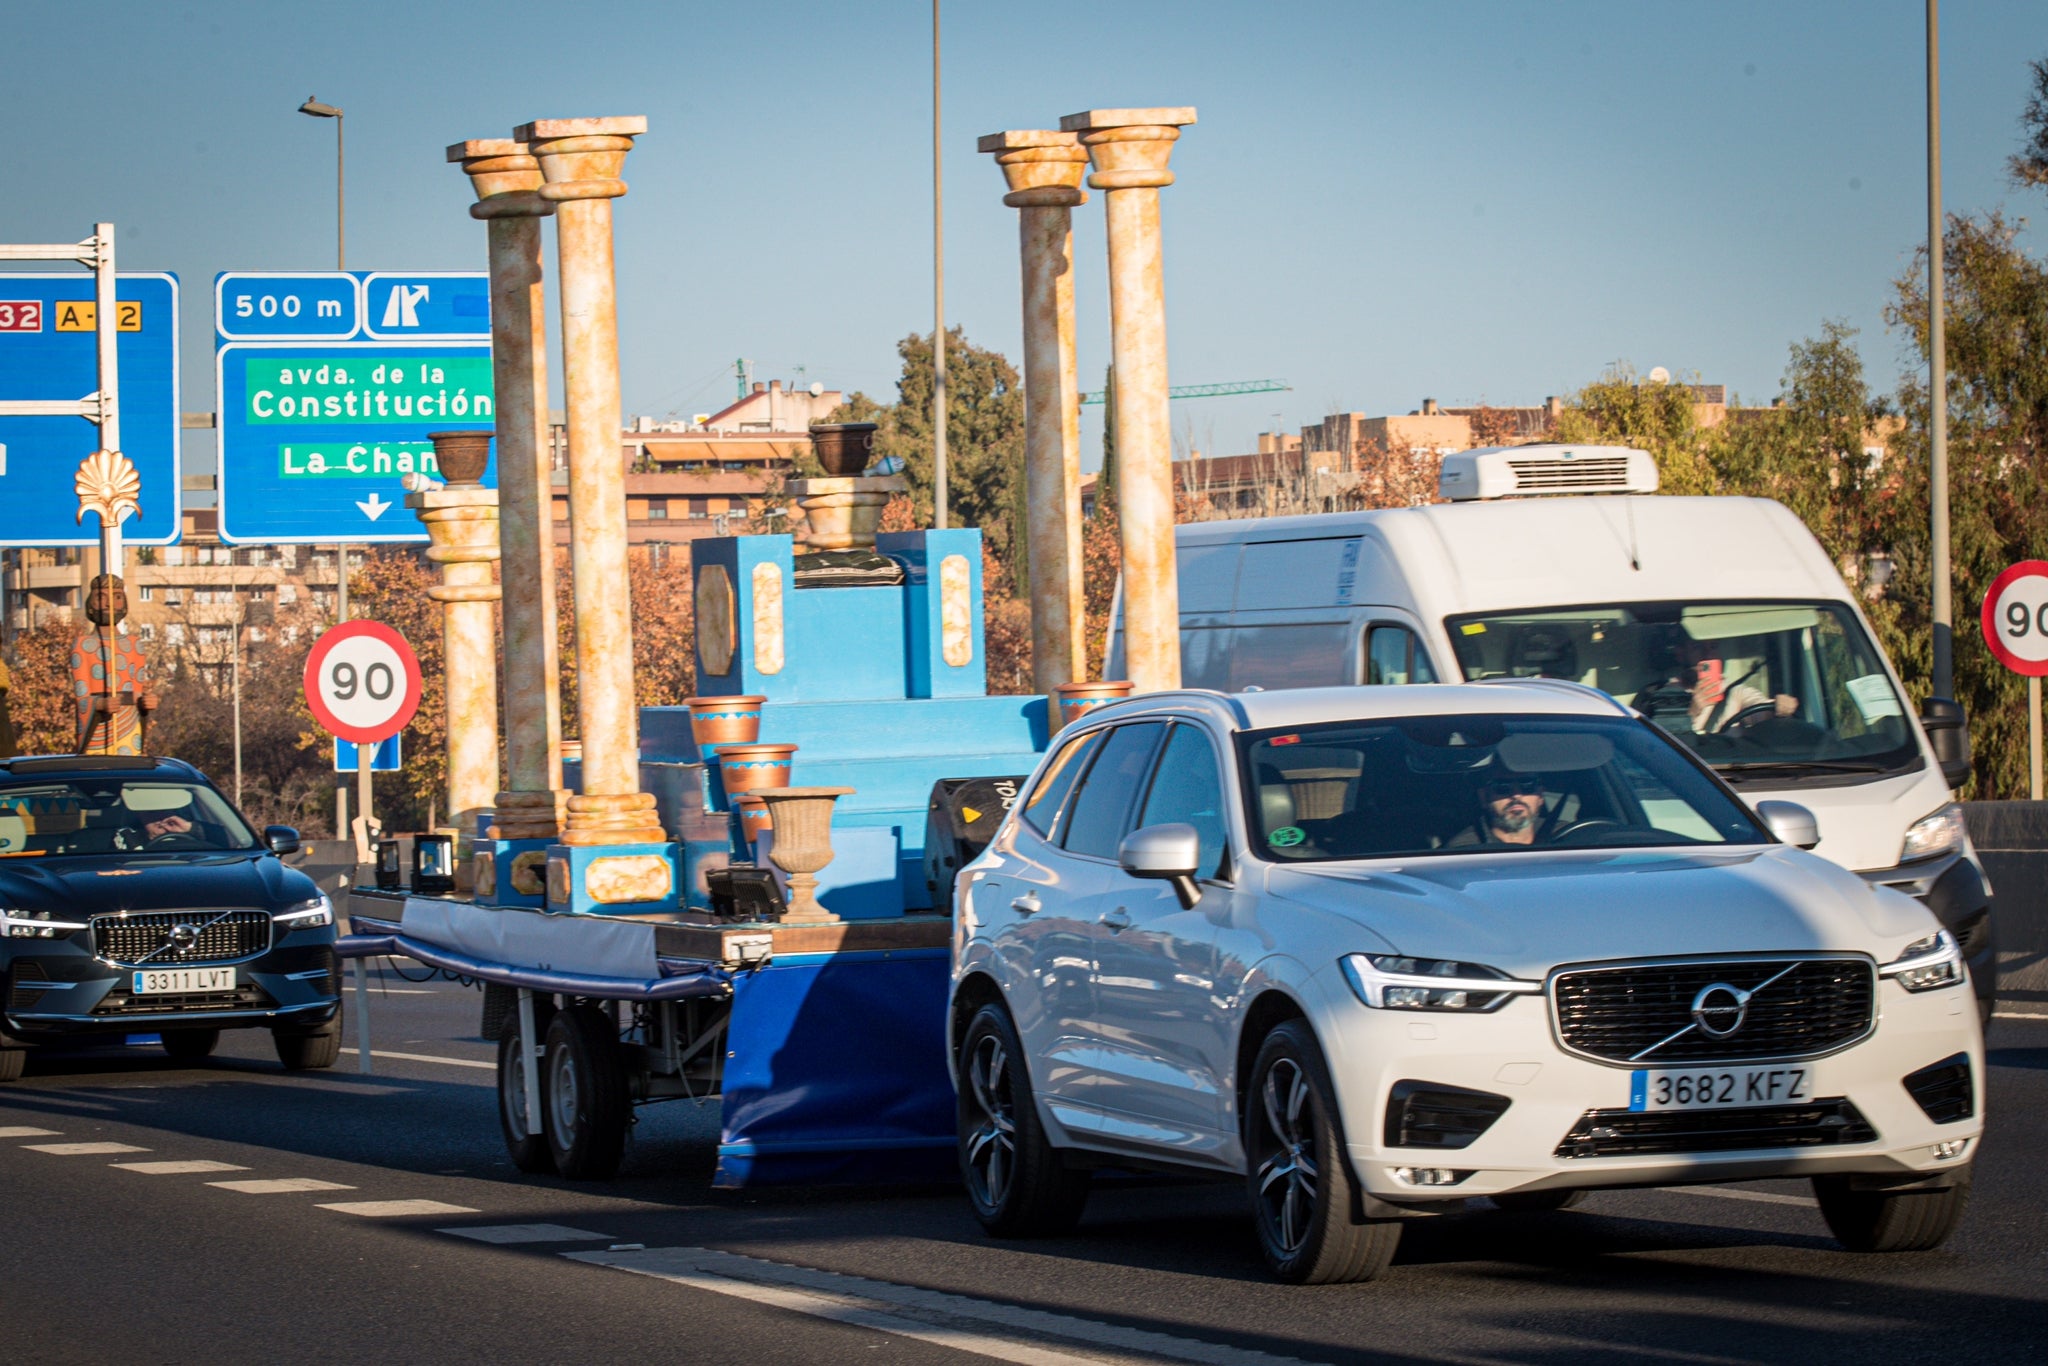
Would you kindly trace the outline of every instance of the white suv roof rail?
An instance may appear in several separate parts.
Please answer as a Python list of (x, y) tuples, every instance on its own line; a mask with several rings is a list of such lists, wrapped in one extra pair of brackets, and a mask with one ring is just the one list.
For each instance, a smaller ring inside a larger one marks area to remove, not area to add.
[(1439, 496), (1451, 502), (1562, 494), (1643, 494), (1656, 492), (1659, 485), (1655, 460), (1648, 452), (1629, 447), (1546, 443), (1512, 447), (1489, 447), (1453, 453), (1442, 458), (1439, 480)]

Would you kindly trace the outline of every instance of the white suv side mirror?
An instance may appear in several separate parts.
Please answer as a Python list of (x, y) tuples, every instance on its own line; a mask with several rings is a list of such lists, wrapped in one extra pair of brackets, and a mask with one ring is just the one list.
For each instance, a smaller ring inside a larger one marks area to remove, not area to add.
[(1755, 804), (1755, 813), (1771, 833), (1782, 842), (1803, 849), (1812, 849), (1821, 841), (1815, 816), (1808, 808), (1796, 803), (1780, 800), (1765, 800)]
[(1134, 831), (1123, 839), (1119, 847), (1118, 860), (1122, 869), (1132, 877), (1167, 880), (1173, 883), (1184, 908), (1191, 908), (1201, 899), (1201, 891), (1195, 879), (1200, 860), (1200, 837), (1194, 826), (1184, 823), (1163, 823)]

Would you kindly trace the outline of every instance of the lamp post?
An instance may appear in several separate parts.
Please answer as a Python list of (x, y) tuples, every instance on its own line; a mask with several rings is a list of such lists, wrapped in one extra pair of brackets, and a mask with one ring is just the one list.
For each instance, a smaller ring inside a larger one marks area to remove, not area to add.
[(297, 111), (316, 118), (330, 118), (335, 120), (337, 144), (337, 270), (346, 270), (345, 261), (344, 127), (344, 109), (323, 103), (310, 95)]

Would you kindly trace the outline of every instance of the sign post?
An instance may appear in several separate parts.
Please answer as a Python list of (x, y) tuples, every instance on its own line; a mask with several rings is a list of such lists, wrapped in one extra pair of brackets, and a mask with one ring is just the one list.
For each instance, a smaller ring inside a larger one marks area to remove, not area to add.
[(323, 634), (308, 654), (304, 674), (304, 694), (315, 721), (339, 739), (357, 746), (358, 813), (354, 825), (359, 865), (368, 863), (373, 855), (369, 842), (372, 831), (371, 780), (378, 744), (405, 728), (418, 709), (422, 687), (420, 668), (413, 652), (398, 631), (381, 623), (360, 619), (335, 625)]
[(2048, 561), (2028, 560), (2010, 566), (1993, 581), (1981, 608), (1981, 625), (1986, 644), (2003, 665), (2028, 679), (2029, 789), (2031, 800), (2043, 798), (2043, 748), (2042, 677), (2048, 674)]

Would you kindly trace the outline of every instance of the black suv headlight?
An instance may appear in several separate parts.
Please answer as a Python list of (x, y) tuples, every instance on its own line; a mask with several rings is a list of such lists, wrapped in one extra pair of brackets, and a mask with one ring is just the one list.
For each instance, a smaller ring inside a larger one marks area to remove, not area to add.
[(328, 896), (322, 894), (314, 899), (273, 914), (273, 921), (279, 931), (286, 932), (327, 927), (334, 923), (332, 903)]
[(1348, 982), (1363, 1004), (1376, 1009), (1487, 1012), (1501, 1007), (1511, 995), (1541, 993), (1544, 983), (1513, 978), (1495, 968), (1466, 962), (1374, 954), (1350, 954), (1339, 961)]
[(55, 920), (49, 911), (29, 912), (0, 908), (0, 937), (23, 939), (28, 938), (48, 939), (88, 928), (87, 923)]
[(1896, 980), (1909, 992), (1921, 992), (1963, 984), (1965, 972), (1959, 947), (1952, 934), (1944, 928), (1907, 946), (1898, 958), (1880, 967), (1879, 976)]

